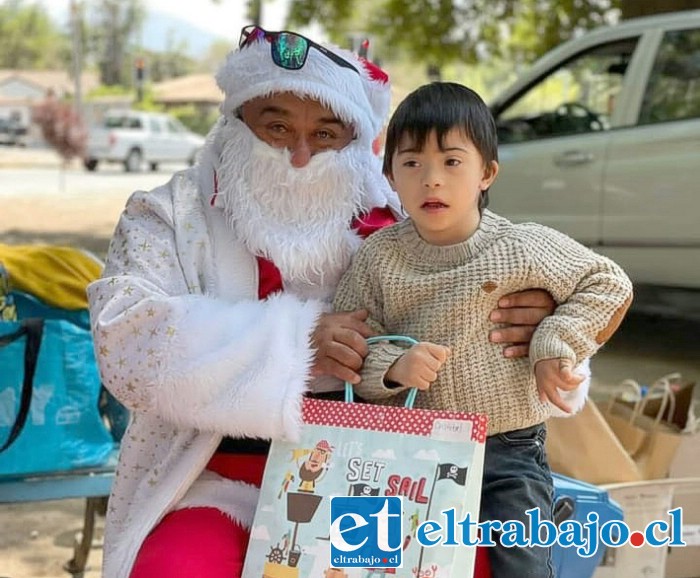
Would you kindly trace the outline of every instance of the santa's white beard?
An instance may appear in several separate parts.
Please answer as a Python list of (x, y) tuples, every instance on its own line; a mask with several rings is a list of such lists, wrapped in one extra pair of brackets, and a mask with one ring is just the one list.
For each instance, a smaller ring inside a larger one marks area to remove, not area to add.
[(363, 203), (362, 183), (364, 171), (368, 170), (366, 155), (350, 146), (340, 151), (328, 151), (314, 155), (304, 168), (294, 168), (290, 162), (290, 154), (287, 150), (274, 148), (255, 137), (245, 124), (236, 120), (224, 127), (223, 147), (218, 172), (218, 204), (222, 205), (231, 226), (252, 253), (263, 256), (273, 262), (280, 271), (286, 287), (299, 284), (316, 287), (316, 297), (329, 297), (361, 241), (350, 227), (353, 216), (358, 214)]

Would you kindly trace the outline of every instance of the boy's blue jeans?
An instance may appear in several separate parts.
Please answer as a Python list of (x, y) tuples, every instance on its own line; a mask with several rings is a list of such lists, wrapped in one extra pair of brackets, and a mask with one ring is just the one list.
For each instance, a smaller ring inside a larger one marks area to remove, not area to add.
[[(532, 427), (488, 436), (486, 443), (480, 521), (495, 520), (502, 521), (519, 520), (529, 529), (529, 520), (524, 512), (532, 508), (540, 508), (540, 520), (552, 520), (553, 500), (553, 482), (544, 447), (546, 432), (544, 423)], [(493, 578), (552, 578), (551, 549), (537, 546), (505, 548), (499, 544), (499, 533), (493, 532), (492, 537), (497, 546), (488, 548)]]

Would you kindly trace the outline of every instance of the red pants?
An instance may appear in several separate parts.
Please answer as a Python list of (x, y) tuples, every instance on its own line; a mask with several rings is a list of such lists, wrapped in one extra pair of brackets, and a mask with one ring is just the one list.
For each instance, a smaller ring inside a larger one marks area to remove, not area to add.
[[(142, 545), (129, 578), (240, 578), (249, 538), (248, 531), (215, 508), (189, 508), (168, 513), (151, 532)], [(260, 487), (266, 459), (265, 455), (231, 454), (216, 454), (206, 467), (229, 479), (242, 481)]]

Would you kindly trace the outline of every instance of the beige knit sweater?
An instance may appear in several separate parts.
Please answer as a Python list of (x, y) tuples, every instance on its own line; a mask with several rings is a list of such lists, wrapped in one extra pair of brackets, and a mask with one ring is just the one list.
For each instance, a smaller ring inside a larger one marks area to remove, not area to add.
[[(568, 358), (576, 365), (596, 351), (609, 338), (632, 301), (632, 283), (618, 265), (553, 229), (533, 223), (517, 225), (486, 210), (477, 231), (466, 241), (452, 246), (429, 245), (418, 235), (410, 219), (372, 234), (363, 244), (337, 290), (334, 306), (338, 312), (366, 308), (370, 314), (369, 324), (381, 334), (398, 334), (449, 346), (452, 353), (429, 390), (418, 393), (416, 407), (435, 409), (485, 412), (489, 417), (489, 435), (542, 423), (550, 414), (550, 405), (538, 400), (533, 368), (537, 361), (550, 358)], [(559, 305), (554, 314), (541, 322), (532, 339), (529, 358), (509, 359), (503, 357), (501, 345), (489, 343), (488, 334), (495, 325), (487, 318), (502, 296), (518, 290), (540, 287), (549, 291)], [(356, 393), (369, 401), (392, 405), (404, 403), (405, 389), (388, 389), (383, 382), (384, 373), (405, 349), (395, 344), (383, 343), (371, 346), (362, 371), (362, 382), (355, 387)]]

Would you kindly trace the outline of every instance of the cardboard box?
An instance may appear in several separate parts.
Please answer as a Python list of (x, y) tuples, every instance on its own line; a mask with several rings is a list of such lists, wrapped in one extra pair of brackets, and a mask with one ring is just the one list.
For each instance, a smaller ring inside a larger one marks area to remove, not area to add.
[[(666, 564), (665, 578), (700, 578), (700, 478), (677, 484), (674, 490), (673, 507), (683, 507), (683, 538), (688, 546), (668, 548)], [(698, 449), (696, 445), (695, 454), (695, 461), (698, 461)]]
[[(608, 491), (609, 496), (621, 506), (624, 514), (624, 520), (631, 531), (642, 530), (653, 520), (668, 520), (668, 512), (671, 508), (674, 489), (674, 480), (659, 480), (601, 486)], [(628, 544), (618, 548), (608, 548), (600, 564), (596, 569), (593, 578), (664, 578), (667, 552), (667, 548), (657, 548), (647, 545), (635, 548)]]

